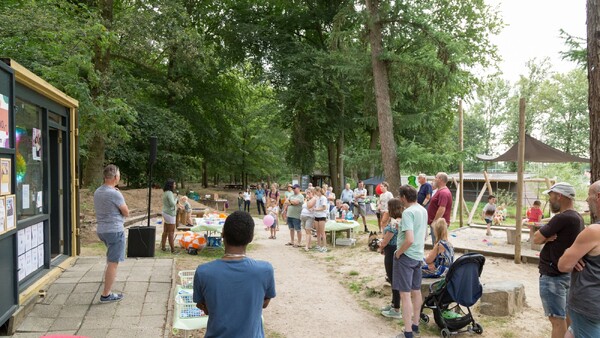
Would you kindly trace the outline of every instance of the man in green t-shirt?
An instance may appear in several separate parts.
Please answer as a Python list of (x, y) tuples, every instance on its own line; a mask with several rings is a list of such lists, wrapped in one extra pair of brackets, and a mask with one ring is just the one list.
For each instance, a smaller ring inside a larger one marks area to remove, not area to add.
[[(300, 218), (302, 207), (304, 201), (304, 197), (300, 191), (300, 187), (297, 183), (292, 186), (293, 190), (293, 194), (288, 199), (289, 206), (287, 208), (287, 222), (290, 232), (290, 241), (285, 245), (299, 247), (301, 246), (301, 240), (302, 236), (301, 231), (301, 222)], [(294, 236), (296, 232), (298, 240), (297, 244), (294, 244)]]
[(402, 309), (402, 315), (405, 326), (403, 334), (405, 338), (412, 338), (414, 333), (418, 335), (419, 331), (420, 311), (422, 302), (421, 287), (422, 276), (421, 267), (424, 255), (424, 244), (427, 226), (427, 210), (417, 203), (417, 192), (414, 187), (407, 185), (402, 185), (399, 190), (399, 196), (401, 201), (405, 208), (403, 212), (397, 239), (397, 249), (394, 255), (392, 286), (394, 290), (398, 290), (400, 294)]

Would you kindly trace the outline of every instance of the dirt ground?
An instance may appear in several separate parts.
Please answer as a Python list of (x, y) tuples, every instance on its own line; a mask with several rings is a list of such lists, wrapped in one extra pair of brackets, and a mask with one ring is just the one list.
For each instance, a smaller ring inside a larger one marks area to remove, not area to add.
[[(355, 246), (330, 248), (328, 253), (310, 252), (284, 245), (289, 241), (289, 231), (283, 225), (275, 240), (268, 239), (269, 233), (263, 230), (261, 219), (257, 216), (255, 220), (257, 224), (255, 239), (249, 248), (249, 256), (271, 262), (275, 270), (277, 296), (264, 311), (266, 337), (393, 337), (402, 330), (401, 321), (381, 317), (379, 308), (387, 304), (391, 297), (391, 290), (384, 278), (383, 256), (367, 249), (367, 234), (360, 233), (355, 235), (358, 241)], [(512, 260), (491, 257), (487, 257), (481, 278), (483, 283), (494, 281), (518, 281), (524, 284), (527, 302), (527, 306), (522, 313), (509, 317), (491, 317), (478, 314), (478, 303), (472, 308), (477, 322), (481, 323), (484, 330), (483, 337), (548, 337), (550, 330), (549, 322), (543, 315), (539, 298), (537, 264), (514, 264)], [(494, 232), (492, 238), (485, 238), (485, 230), (470, 229), (455, 231), (450, 239), (456, 246), (470, 245), (475, 247), (504, 246), (503, 232)], [(193, 269), (202, 262), (219, 257), (221, 253), (217, 250), (205, 250), (198, 256), (176, 255), (178, 270)], [(147, 204), (147, 190), (122, 190), (130, 209), (146, 210)], [(85, 220), (93, 219), (93, 205), (90, 192), (82, 191), (81, 205), (85, 213)], [(428, 325), (421, 324), (422, 337), (439, 337), (439, 331), (432, 319)], [(162, 190), (154, 190), (152, 207), (153, 211), (160, 212)], [(91, 222), (87, 227), (87, 242), (91, 245), (96, 241)], [(198, 332), (178, 332), (174, 337), (198, 336)], [(234, 205), (237, 192), (233, 191), (230, 195), (230, 205)], [(220, 196), (226, 196), (227, 192), (218, 191)], [(463, 334), (462, 336), (479, 336), (475, 334)], [(159, 226), (157, 232), (163, 231)]]

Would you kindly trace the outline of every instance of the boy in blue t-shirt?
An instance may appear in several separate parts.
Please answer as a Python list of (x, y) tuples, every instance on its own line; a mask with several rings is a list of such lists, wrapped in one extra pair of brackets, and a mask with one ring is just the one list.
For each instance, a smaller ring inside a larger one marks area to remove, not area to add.
[(205, 337), (264, 337), (264, 330), (262, 324), (262, 309), (267, 307), (270, 300), (276, 296), (275, 290), (274, 271), (272, 265), (265, 261), (256, 260), (246, 257), (246, 247), (253, 240), (255, 223), (249, 213), (241, 211), (236, 211), (227, 217), (222, 231), (225, 252), (222, 258), (198, 266), (194, 275), (193, 300), (201, 310), (209, 316)]

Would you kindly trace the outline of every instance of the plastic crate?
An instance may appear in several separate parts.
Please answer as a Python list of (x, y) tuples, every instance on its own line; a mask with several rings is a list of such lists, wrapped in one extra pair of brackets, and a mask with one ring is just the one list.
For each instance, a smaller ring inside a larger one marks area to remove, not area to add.
[(193, 298), (191, 293), (187, 294), (181, 294), (177, 295), (176, 300), (176, 311), (178, 318), (183, 319), (189, 319), (203, 317), (201, 316), (206, 316), (201, 309), (197, 308), (196, 304), (193, 302)]
[(213, 248), (220, 247), (221, 247), (222, 243), (222, 239), (221, 237), (211, 236), (207, 238), (207, 243), (209, 247), (215, 247)]
[(193, 287), (193, 282), (194, 278), (195, 270), (183, 270), (178, 273), (180, 280), (182, 288), (187, 289), (192, 289)]

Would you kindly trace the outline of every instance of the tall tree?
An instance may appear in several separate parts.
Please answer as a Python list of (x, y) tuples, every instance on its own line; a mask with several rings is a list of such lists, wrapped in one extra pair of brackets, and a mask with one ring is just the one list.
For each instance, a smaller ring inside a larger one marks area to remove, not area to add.
[(382, 163), (385, 177), (389, 185), (390, 191), (397, 192), (401, 184), (399, 163), (398, 161), (396, 144), (394, 136), (394, 126), (391, 107), (389, 86), (388, 69), (386, 62), (383, 58), (384, 49), (382, 45), (383, 41), (382, 31), (383, 22), (380, 16), (381, 6), (379, 0), (365, 0), (369, 15), (368, 23), (369, 41), (370, 46), (375, 95), (377, 108), (378, 124)]
[(600, 179), (600, 1), (596, 0), (587, 0), (587, 63), (589, 87), (588, 103), (589, 109), (590, 133), (590, 151), (591, 173), (591, 181), (594, 182)]

